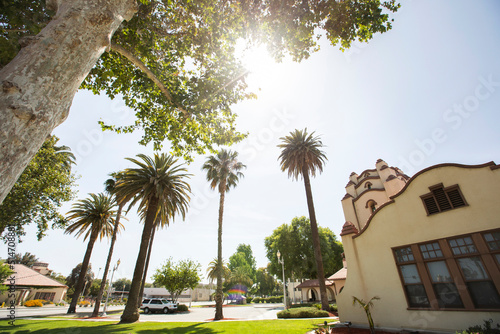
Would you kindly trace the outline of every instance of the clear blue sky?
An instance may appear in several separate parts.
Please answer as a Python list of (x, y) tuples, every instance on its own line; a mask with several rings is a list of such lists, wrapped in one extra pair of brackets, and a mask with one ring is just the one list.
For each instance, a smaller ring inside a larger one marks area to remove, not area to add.
[[(249, 138), (233, 149), (240, 151), (240, 158), (248, 167), (238, 187), (230, 191), (226, 199), (223, 238), (223, 255), (227, 260), (241, 242), (251, 245), (259, 267), (267, 264), (263, 239), (276, 228), (296, 216), (308, 215), (303, 183), (293, 181), (280, 171), (277, 159), (279, 138), (296, 129), (306, 128), (321, 135), (328, 160), (323, 173), (311, 181), (318, 222), (338, 235), (345, 221), (340, 203), (350, 173), (374, 167), (376, 160), (381, 157), (391, 166), (399, 166), (410, 176), (427, 166), (447, 162), (478, 164), (490, 161), (500, 162), (500, 19), (500, 3), (496, 1), (419, 1), (404, 1), (390, 32), (377, 36), (367, 45), (356, 44), (344, 53), (324, 42), (320, 51), (301, 64), (287, 62), (272, 66), (267, 59), (251, 66), (254, 73), (247, 79), (254, 87), (260, 87), (259, 98), (234, 106), (240, 130), (250, 132)], [(152, 148), (137, 145), (139, 134), (121, 135), (100, 132), (97, 122), (100, 118), (120, 123), (130, 123), (134, 114), (119, 101), (81, 91), (76, 95), (68, 120), (53, 132), (62, 139), (60, 143), (71, 147), (78, 157), (78, 198), (85, 198), (89, 192), (101, 192), (108, 173), (130, 167), (124, 157), (132, 157), (139, 153), (152, 154)], [(207, 265), (217, 254), (217, 229), (218, 195), (210, 190), (200, 167), (206, 158), (199, 155), (189, 167), (193, 196), (190, 212), (186, 221), (177, 221), (165, 230), (157, 232), (150, 267), (150, 274), (167, 258), (197, 260), (203, 267), (203, 275)], [(87, 243), (58, 231), (50, 231), (43, 241), (37, 243), (33, 228), (18, 246), (18, 252), (30, 252), (35, 254), (55, 271), (67, 275), (83, 258)], [(142, 226), (134, 214), (129, 214), (125, 232), (120, 235), (115, 248), (114, 263), (120, 257), (121, 264), (115, 278), (132, 276), (137, 255)], [(96, 244), (91, 261), (95, 274), (104, 266), (109, 244), (104, 241)], [(71, 209), (68, 203), (61, 212)]]

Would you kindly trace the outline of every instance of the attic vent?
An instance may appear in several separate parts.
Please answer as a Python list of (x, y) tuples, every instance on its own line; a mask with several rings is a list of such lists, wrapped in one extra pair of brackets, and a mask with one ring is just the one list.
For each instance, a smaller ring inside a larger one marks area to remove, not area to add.
[(429, 215), (449, 210), (467, 205), (467, 204), (461, 193), (460, 189), (458, 185), (455, 185), (445, 188), (444, 189), (442, 184), (434, 186), (428, 188), (432, 191), (429, 193), (421, 196), (423, 203), (428, 215)]

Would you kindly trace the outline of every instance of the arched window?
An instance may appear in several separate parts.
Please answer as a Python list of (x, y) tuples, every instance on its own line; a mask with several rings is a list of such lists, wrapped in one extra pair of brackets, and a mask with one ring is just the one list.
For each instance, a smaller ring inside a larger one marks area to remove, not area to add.
[(368, 182), (366, 182), (364, 186), (364, 187), (368, 189), (372, 189), (372, 183)]
[(373, 200), (369, 200), (369, 202), (368, 200), (365, 207), (370, 209), (371, 212), (374, 213), (372, 212), (376, 211), (377, 207), (377, 203)]

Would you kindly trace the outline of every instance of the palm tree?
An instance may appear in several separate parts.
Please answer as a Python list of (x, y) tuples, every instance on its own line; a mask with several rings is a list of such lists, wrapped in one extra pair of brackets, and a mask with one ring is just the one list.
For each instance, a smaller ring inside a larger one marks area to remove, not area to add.
[(107, 276), (111, 263), (114, 247), (114, 246), (119, 228), (121, 226), (120, 221), (122, 210), (125, 203), (122, 198), (119, 198), (115, 191), (116, 181), (120, 178), (121, 174), (120, 172), (116, 173), (111, 173), (110, 175), (112, 178), (106, 180), (104, 184), (105, 186), (105, 191), (109, 194), (113, 196), (118, 205), (112, 236), (107, 259), (105, 267), (103, 276), (98, 294), (95, 303), (93, 312), (91, 317), (98, 317), (100, 305), (106, 284), (107, 280)]
[(246, 167), (246, 166), (237, 160), (238, 153), (222, 149), (217, 155), (208, 157), (201, 169), (207, 172), (206, 178), (209, 182), (212, 189), (218, 188), (220, 195), (218, 227), (218, 252), (217, 263), (218, 267), (217, 272), (216, 304), (216, 308), (214, 320), (219, 320), (223, 319), (222, 306), (223, 302), (222, 277), (223, 272), (222, 265), (222, 226), (225, 194), (231, 187), (235, 187), (238, 182), (240, 177), (243, 177), (243, 173), (239, 171)]
[(356, 298), (358, 297), (353, 296), (353, 304), (354, 306), (357, 302), (361, 308), (365, 311), (369, 325), (371, 334), (375, 334), (375, 330), (374, 323), (371, 313), (371, 310), (370, 310), (373, 306), (373, 301), (376, 300), (380, 300), (380, 297), (376, 296), (372, 297), (368, 302), (366, 302), (362, 299)]
[(281, 170), (288, 172), (288, 177), (292, 177), (297, 181), (300, 175), (304, 180), (305, 189), (311, 227), (313, 246), (317, 269), (321, 297), (322, 309), (328, 311), (329, 309), (328, 300), (326, 290), (323, 263), (321, 253), (320, 241), (316, 219), (310, 182), (309, 175), (316, 176), (316, 169), (321, 173), (323, 169), (323, 164), (327, 159), (324, 153), (319, 149), (323, 146), (318, 136), (314, 136), (314, 132), (308, 135), (306, 128), (302, 131), (296, 130), (290, 133), (290, 135), (279, 139), (284, 143), (277, 145), (282, 151), (279, 157)]
[(144, 225), (139, 252), (129, 293), (129, 297), (121, 319), (122, 323), (136, 322), (139, 318), (138, 310), (140, 299), (140, 290), (146, 263), (146, 259), (151, 240), (152, 231), (158, 225), (163, 226), (169, 224), (170, 219), (174, 219), (175, 215), (180, 214), (184, 218), (188, 207), (190, 187), (183, 179), (190, 177), (183, 165), (176, 165), (177, 160), (165, 154), (155, 154), (153, 158), (139, 153), (138, 159), (126, 158), (139, 167), (126, 169), (116, 185), (116, 192), (125, 202), (131, 201), (129, 208), (136, 204), (140, 206), (137, 208)]
[[(218, 275), (217, 277), (218, 261), (216, 257), (214, 260), (210, 262), (207, 268), (207, 279), (208, 277), (210, 283), (213, 283), (213, 281), (217, 280)], [(231, 272), (223, 260), (222, 269), (223, 273), (222, 276), (224, 280), (229, 280), (231, 276)]]
[[(68, 212), (68, 219), (73, 221), (64, 232), (68, 234), (75, 232), (77, 237), (84, 235), (84, 240), (89, 239), (87, 248), (81, 268), (81, 273), (86, 273), (88, 268), (92, 251), (95, 242), (98, 238), (108, 237), (113, 232), (114, 220), (116, 212), (113, 209), (115, 204), (112, 198), (101, 193), (96, 195), (91, 193), (89, 198), (77, 201), (72, 207), (72, 210)], [(85, 275), (79, 275), (68, 313), (75, 313), (76, 305), (81, 292), (84, 285)]]

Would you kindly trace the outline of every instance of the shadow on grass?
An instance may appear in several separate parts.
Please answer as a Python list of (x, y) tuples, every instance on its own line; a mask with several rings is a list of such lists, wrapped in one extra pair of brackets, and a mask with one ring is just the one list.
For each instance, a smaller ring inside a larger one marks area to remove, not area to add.
[(16, 321), (16, 326), (10, 326), (7, 321), (0, 323), (0, 333), (23, 334), (27, 333), (46, 334), (101, 334), (105, 333), (122, 334), (136, 333), (139, 334), (158, 334), (162, 333), (185, 334), (197, 333), (202, 334), (211, 334), (219, 332), (211, 328), (207, 328), (204, 323), (194, 323), (191, 325), (176, 326), (176, 323), (144, 323), (120, 324), (112, 322), (108, 323), (98, 322), (85, 322), (80, 325), (75, 326), (74, 322), (58, 321), (56, 325), (53, 321), (42, 321), (32, 320), (28, 322)]

